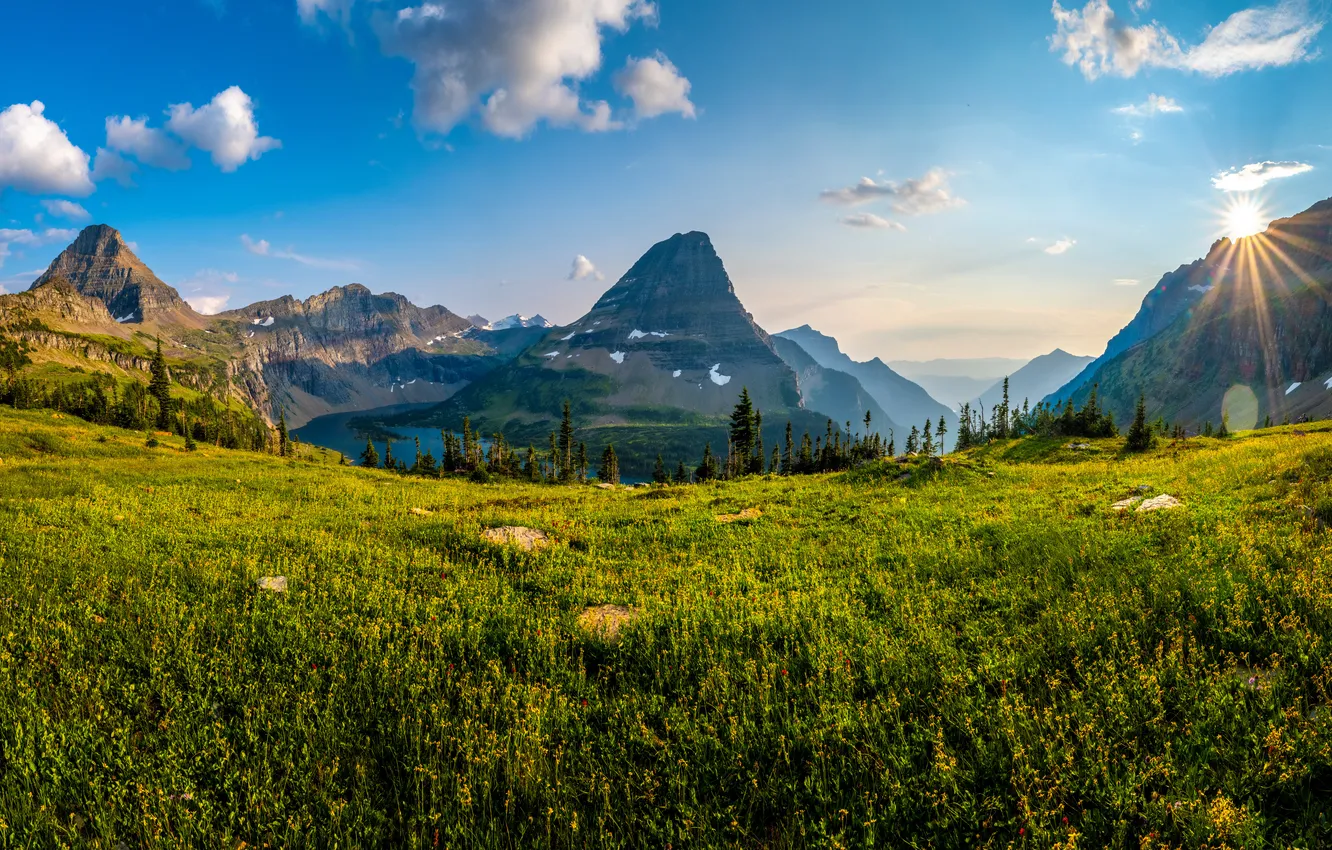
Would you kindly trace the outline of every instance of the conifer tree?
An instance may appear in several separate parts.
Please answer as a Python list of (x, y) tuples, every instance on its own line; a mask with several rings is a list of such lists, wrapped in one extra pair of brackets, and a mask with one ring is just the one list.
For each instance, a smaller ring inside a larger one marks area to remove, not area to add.
[(753, 419), (754, 445), (753, 455), (750, 461), (750, 472), (756, 474), (763, 474), (765, 457), (764, 446), (762, 438), (762, 416), (761, 411), (756, 410)]
[(769, 469), (769, 474), (779, 474), (781, 471), (781, 455), (778, 447), (774, 445), (772, 452)]
[(913, 425), (906, 442), (905, 451), (907, 455), (918, 454), (920, 446), (920, 435), (918, 427)]
[(549, 468), (547, 477), (549, 481), (553, 482), (558, 479), (559, 475), (558, 470), (558, 458), (559, 456), (557, 443), (558, 439), (556, 431), (551, 431), (549, 437)]
[(927, 418), (923, 430), (921, 440), (921, 452), (929, 457), (933, 456), (935, 447), (932, 432), (932, 424), (931, 420)]
[(285, 420), (285, 412), (280, 410), (280, 414), (278, 426), (278, 430), (279, 456), (286, 457), (291, 454), (290, 440)]
[(731, 456), (729, 460), (735, 474), (743, 474), (749, 471), (755, 442), (755, 428), (753, 404), (745, 386), (730, 418), (730, 440)]
[(396, 466), (391, 450), (392, 446), (392, 442), (391, 439), (386, 438), (385, 442), (386, 444), (384, 460), (384, 468), (388, 470), (394, 470)]
[(156, 422), (157, 430), (166, 431), (171, 429), (172, 400), (170, 394), (170, 379), (161, 347), (161, 339), (157, 338), (155, 351), (151, 362), (150, 371), (151, 377), (149, 385), (149, 394), (158, 402), (158, 410)]
[(685, 484), (689, 483), (689, 474), (683, 460), (679, 460), (675, 475), (675, 484)]
[[(588, 476), (588, 472), (590, 463), (585, 442), (579, 441), (577, 451), (575, 457), (575, 476), (578, 481), (582, 483), (586, 483)], [(618, 475), (618, 463), (616, 469)]]
[(529, 482), (535, 482), (539, 480), (540, 475), (534, 446), (530, 444), (525, 457), (524, 471), (525, 476)]
[(798, 460), (794, 468), (794, 472), (804, 474), (808, 474), (814, 471), (815, 459), (814, 447), (808, 432), (807, 431), (803, 434), (800, 446), (800, 451)]
[(415, 457), (413, 467), (413, 472), (420, 472), (422, 468), (423, 454), (421, 450), (421, 445), (419, 435), (414, 437), (415, 451)]
[(661, 484), (665, 484), (669, 482), (669, 477), (665, 467), (662, 455), (659, 453), (656, 458), (653, 475), (654, 483)]
[(575, 478), (574, 457), (575, 446), (571, 412), (571, 402), (566, 399), (563, 404), (562, 422), (559, 430), (558, 457), (556, 464), (557, 476), (561, 482), (569, 482)]
[(702, 461), (695, 474), (696, 481), (708, 481), (715, 477), (716, 464), (717, 462), (712, 452), (710, 443), (705, 444), (705, 449)]
[(1126, 442), (1126, 450), (1134, 452), (1142, 452), (1150, 449), (1153, 441), (1153, 435), (1147, 425), (1146, 417), (1145, 396), (1140, 394), (1135, 413), (1135, 417), (1128, 434)]
[(971, 418), (971, 409), (969, 403), (962, 403), (959, 418), (959, 428), (953, 451), (962, 451), (971, 447), (973, 443), (973, 438)]
[(936, 430), (936, 436), (938, 443), (938, 451), (941, 456), (947, 453), (946, 448), (945, 437), (948, 432), (945, 416), (941, 415), (938, 422)]
[(887, 455), (891, 457), (896, 457), (895, 436), (895, 430), (890, 428), (890, 435), (887, 448)]
[(184, 420), (183, 426), (184, 440), (184, 449), (188, 452), (192, 452), (197, 450), (197, 445), (193, 434), (193, 430), (191, 426), (187, 415), (182, 412)]
[(783, 474), (789, 475), (793, 473), (793, 465), (795, 461), (792, 422), (788, 420), (785, 431), (784, 456), (781, 470)]
[(600, 469), (598, 471), (598, 477), (603, 483), (607, 483), (615, 485), (619, 483), (619, 478), (618, 461), (612, 444), (607, 444), (602, 456)]
[(1220, 428), (1217, 433), (1217, 437), (1224, 439), (1230, 437), (1230, 432), (1228, 426), (1228, 413), (1223, 413)]

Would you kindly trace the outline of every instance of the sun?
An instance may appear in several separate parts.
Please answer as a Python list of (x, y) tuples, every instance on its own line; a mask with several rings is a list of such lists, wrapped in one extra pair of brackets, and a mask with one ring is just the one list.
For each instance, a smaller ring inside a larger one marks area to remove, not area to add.
[(1240, 199), (1233, 202), (1224, 213), (1224, 227), (1225, 235), (1234, 240), (1245, 238), (1263, 232), (1266, 228), (1266, 213), (1258, 203), (1252, 199)]

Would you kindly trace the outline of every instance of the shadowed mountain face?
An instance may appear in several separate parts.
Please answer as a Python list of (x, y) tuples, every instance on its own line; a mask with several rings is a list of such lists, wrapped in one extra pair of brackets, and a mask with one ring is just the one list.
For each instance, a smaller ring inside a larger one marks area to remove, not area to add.
[(908, 429), (913, 425), (921, 426), (927, 418), (935, 423), (942, 415), (952, 428), (957, 422), (956, 413), (934, 399), (920, 386), (896, 373), (878, 358), (867, 362), (854, 361), (841, 351), (837, 340), (805, 325), (777, 334), (795, 342), (821, 366), (854, 376), (876, 401), (890, 419), (900, 427)]
[(1047, 394), (1045, 400), (1053, 402), (1067, 399), (1081, 390), (1085, 394), (1097, 370), (1123, 352), (1163, 331), (1181, 315), (1200, 302), (1228, 272), (1228, 265), (1233, 256), (1234, 244), (1228, 238), (1215, 242), (1206, 257), (1168, 273), (1147, 293), (1135, 317), (1108, 342), (1105, 352), (1086, 366), (1073, 378)]
[(1165, 328), (1102, 363), (1093, 363), (1085, 384), (1072, 395), (1079, 405), (1096, 383), (1103, 402), (1122, 424), (1131, 416), (1139, 392), (1145, 395), (1149, 412), (1181, 425), (1194, 426), (1210, 421), (1217, 425), (1227, 413), (1235, 430), (1254, 426), (1269, 416), (1275, 421), (1307, 415), (1318, 418), (1332, 413), (1332, 244), (1332, 201), (1325, 201), (1296, 216), (1273, 222), (1266, 232), (1234, 242), (1219, 243), (1204, 260), (1187, 267), (1190, 276), (1167, 279), (1177, 288), (1187, 284), (1194, 297)]
[(85, 228), (71, 245), (62, 252), (33, 286), (37, 287), (55, 278), (66, 279), (83, 295), (101, 300), (116, 320), (123, 323), (158, 322), (200, 327), (204, 320), (178, 295), (177, 291), (159, 279), (129, 248), (118, 231), (106, 225), (95, 225)]
[(773, 336), (772, 341), (779, 355), (796, 373), (805, 408), (829, 416), (841, 427), (849, 420), (852, 432), (858, 434), (864, 431), (864, 417), (867, 411), (871, 416), (871, 432), (878, 432), (886, 436), (892, 431), (901, 429), (886, 414), (881, 407), (856, 378), (846, 373), (822, 367), (794, 341), (781, 336)]

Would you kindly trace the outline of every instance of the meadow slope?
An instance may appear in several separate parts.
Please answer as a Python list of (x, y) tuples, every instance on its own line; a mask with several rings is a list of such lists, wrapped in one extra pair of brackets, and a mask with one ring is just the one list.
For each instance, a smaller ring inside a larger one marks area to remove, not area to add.
[[(0, 847), (1318, 847), (1332, 845), (1332, 654), (1332, 547), (1318, 517), (1332, 518), (1332, 433), (1278, 429), (1122, 457), (1114, 440), (1080, 453), (1031, 438), (916, 467), (904, 481), (895, 465), (837, 475), (628, 491), (417, 480), (332, 464), (309, 449), (300, 461), (205, 448), (188, 455), (173, 438), (149, 450), (142, 435), (33, 412), (0, 414)], [(603, 602), (632, 606), (638, 615), (617, 640), (580, 630), (579, 613)], [(543, 528), (559, 543), (535, 554), (487, 543), (480, 531), (501, 524)], [(1142, 515), (1109, 510), (1141, 484), (1183, 499), (1183, 508)], [(287, 594), (258, 591), (257, 578), (287, 576)], [(750, 508), (763, 516), (724, 525), (714, 517)]]

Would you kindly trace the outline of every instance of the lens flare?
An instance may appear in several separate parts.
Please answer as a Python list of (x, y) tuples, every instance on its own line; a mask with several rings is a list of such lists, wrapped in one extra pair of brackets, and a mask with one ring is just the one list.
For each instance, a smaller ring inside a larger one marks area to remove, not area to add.
[(1232, 202), (1224, 214), (1224, 234), (1233, 240), (1237, 240), (1253, 236), (1264, 231), (1267, 224), (1267, 214), (1260, 204), (1252, 198), (1239, 198)]
[(1246, 385), (1238, 384), (1231, 387), (1225, 394), (1222, 404), (1222, 414), (1229, 430), (1236, 431), (1253, 429), (1257, 425), (1259, 409), (1259, 401), (1253, 390)]

